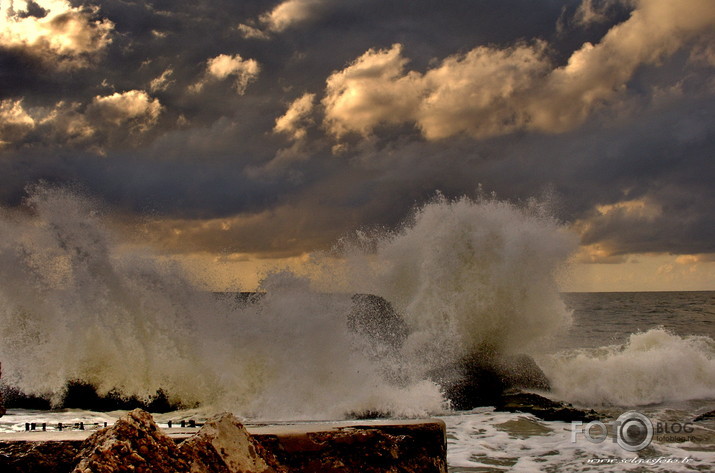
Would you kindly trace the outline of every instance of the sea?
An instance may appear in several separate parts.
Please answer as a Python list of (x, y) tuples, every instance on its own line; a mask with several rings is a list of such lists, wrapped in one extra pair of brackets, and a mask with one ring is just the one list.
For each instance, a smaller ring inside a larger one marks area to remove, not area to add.
[[(256, 298), (217, 296), (193, 279), (185, 267), (163, 253), (118, 231), (101, 205), (71, 190), (38, 188), (21, 211), (0, 210), (0, 357), (3, 384), (61, 405), (68, 382), (77, 381), (93, 385), (99, 392), (150, 400), (160, 390), (185, 408), (155, 416), (161, 426), (189, 419), (199, 423), (217, 412), (230, 411), (250, 423), (330, 421), (373, 412), (392, 418), (440, 418), (446, 423), (450, 472), (525, 472), (715, 471), (715, 413), (715, 364), (715, 292), (563, 293), (558, 289), (578, 245), (578, 238), (540, 202), (509, 203), (491, 198), (449, 200), (441, 196), (419, 208), (398, 229), (361, 231), (338, 242), (332, 250), (308, 256), (304, 272), (283, 268), (264, 275)], [(491, 406), (455, 412), (432, 373), (452, 365), (481, 346), (504, 356), (529, 354), (549, 379), (552, 389), (543, 396), (604, 414), (601, 422), (581, 423), (541, 420), (529, 414), (498, 412)], [(10, 409), (0, 420), (0, 433), (20, 433), (33, 423), (49, 430), (82, 424), (89, 430), (113, 422), (124, 413), (68, 409), (36, 410)], [(348, 322), (355, 309), (355, 294), (373, 294), (385, 300), (401, 323), (379, 316), (358, 330)]]

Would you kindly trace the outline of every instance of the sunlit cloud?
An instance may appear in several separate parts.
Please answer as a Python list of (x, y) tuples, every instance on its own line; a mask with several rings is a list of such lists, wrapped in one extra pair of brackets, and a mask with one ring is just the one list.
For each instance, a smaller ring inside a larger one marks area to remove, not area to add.
[(233, 84), (234, 88), (239, 95), (243, 95), (249, 83), (256, 80), (260, 72), (260, 65), (255, 59), (243, 59), (240, 54), (232, 55), (221, 54), (208, 60), (206, 66), (204, 77), (192, 86), (192, 90), (196, 92), (200, 91), (208, 84), (212, 82), (224, 80), (228, 78), (233, 78), (234, 82)]
[[(615, 26), (596, 44), (586, 43), (571, 55), (566, 65), (554, 67), (548, 54), (548, 45), (540, 41), (506, 48), (480, 46), (466, 53), (448, 57), (439, 64), (423, 73), (405, 70), (408, 59), (402, 56), (402, 46), (398, 44), (389, 49), (369, 50), (346, 68), (328, 77), (324, 99), (326, 127), (337, 137), (353, 132), (368, 136), (379, 124), (395, 124), (413, 122), (428, 140), (442, 139), (462, 133), (481, 138), (528, 130), (550, 133), (563, 133), (579, 126), (597, 110), (617, 105), (638, 68), (645, 65), (655, 65), (681, 48), (696, 35), (715, 27), (715, 3), (708, 0), (690, 0), (679, 2), (667, 0), (638, 1), (629, 19)], [(700, 56), (707, 58), (709, 48), (700, 47)], [(591, 5), (590, 16), (596, 15)]]
[(267, 27), (271, 31), (280, 32), (292, 26), (306, 21), (312, 18), (316, 7), (324, 3), (326, 0), (286, 0), (278, 5), (271, 11), (261, 16), (261, 20)]
[(129, 124), (130, 128), (139, 132), (144, 132), (156, 125), (157, 121), (162, 110), (159, 100), (151, 97), (144, 91), (138, 90), (131, 90), (123, 93), (117, 93), (107, 96), (96, 96), (88, 107), (86, 113), (90, 120), (99, 122), (105, 125), (114, 126)]
[(0, 102), (0, 148), (23, 139), (35, 126), (35, 121), (27, 112), (23, 107), (22, 100), (5, 99)]
[(275, 123), (274, 132), (286, 134), (293, 140), (300, 140), (305, 138), (307, 132), (305, 128), (311, 124), (310, 115), (314, 107), (315, 94), (306, 93), (291, 104), (284, 115), (278, 118)]
[(74, 7), (66, 0), (31, 0), (29, 1), (5, 1), (0, 6), (0, 46), (6, 48), (18, 48), (42, 59), (52, 60), (63, 66), (71, 67), (87, 65), (87, 57), (99, 52), (106, 48), (111, 41), (111, 34), (115, 26), (111, 21), (98, 17), (98, 8), (92, 6)]
[(149, 85), (149, 90), (152, 92), (158, 92), (166, 90), (170, 86), (176, 81), (171, 78), (175, 71), (171, 68), (167, 68), (162, 74), (151, 81)]
[(237, 30), (239, 31), (243, 38), (248, 39), (257, 39), (266, 40), (270, 38), (270, 35), (267, 33), (254, 26), (242, 23), (237, 26)]

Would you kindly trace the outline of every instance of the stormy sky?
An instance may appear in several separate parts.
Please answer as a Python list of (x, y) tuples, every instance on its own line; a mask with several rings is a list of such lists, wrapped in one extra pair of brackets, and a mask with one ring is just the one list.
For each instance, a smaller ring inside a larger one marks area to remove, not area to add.
[[(143, 238), (170, 254), (263, 259), (289, 258), (329, 247), (341, 236), (358, 228), (393, 227), (438, 191), (449, 197), (494, 192), (499, 198), (516, 201), (549, 195), (555, 211), (582, 239), (577, 262), (606, 268), (660, 256), (663, 275), (679, 265), (688, 269), (715, 261), (715, 3), (711, 0), (408, 0), (214, 0), (132, 1), (2, 0), (0, 7), (0, 201), (4, 207), (20, 206), (31, 184), (71, 185), (103, 202), (123, 225), (141, 225)], [(703, 276), (715, 286), (712, 266)]]

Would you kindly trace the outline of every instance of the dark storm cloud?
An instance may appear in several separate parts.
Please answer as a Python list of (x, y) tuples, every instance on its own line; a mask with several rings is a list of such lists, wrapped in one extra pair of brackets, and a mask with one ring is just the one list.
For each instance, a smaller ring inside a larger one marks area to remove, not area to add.
[[(641, 2), (603, 1), (512, 0), (399, 2), (395, 0), (180, 1), (135, 2), (108, 0), (67, 3), (63, 11), (53, 11), (37, 0), (16, 16), (57, 35), (63, 23), (42, 24), (57, 14), (69, 14), (87, 34), (66, 46), (52, 43), (50, 32), (42, 42), (0, 32), (0, 199), (17, 206), (27, 186), (39, 180), (77, 185), (141, 222), (151, 215), (152, 238), (173, 251), (231, 251), (286, 255), (329, 246), (338, 237), (358, 227), (397, 225), (413, 208), (441, 191), (448, 196), (476, 195), (480, 185), (506, 199), (524, 199), (550, 191), (558, 195), (558, 214), (581, 231), (584, 244), (604, 243), (612, 253), (642, 252), (706, 253), (715, 251), (712, 221), (715, 142), (712, 70), (715, 65), (715, 40), (703, 32), (696, 15), (676, 15), (660, 2), (646, 15), (630, 16)], [(340, 102), (350, 90), (362, 93), (363, 103)], [(710, 8), (706, 1), (690, 0), (691, 10)], [(577, 82), (569, 76), (581, 62), (586, 65)], [(482, 109), (466, 97), (490, 97)], [(617, 36), (611, 32), (619, 24), (634, 34)]]

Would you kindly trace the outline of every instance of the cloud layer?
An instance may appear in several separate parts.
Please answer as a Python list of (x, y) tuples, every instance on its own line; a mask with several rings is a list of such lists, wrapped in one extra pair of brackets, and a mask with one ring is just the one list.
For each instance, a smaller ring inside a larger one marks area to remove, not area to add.
[(715, 4), (710, 0), (542, 0), (537, 8), (528, 0), (501, 0), (440, 2), (383, 0), (328, 0), (159, 2), (32, 0), (2, 3), (0, 13), (0, 198), (5, 206), (18, 206), (28, 185), (41, 181), (78, 187), (108, 203), (123, 225), (169, 252), (288, 256), (326, 247), (356, 228), (394, 227), (410, 214), (412, 208), (441, 192), (448, 197), (494, 191), (501, 198), (517, 201), (550, 194), (556, 211), (582, 237), (582, 261), (615, 262), (637, 253), (671, 253), (704, 260), (714, 253), (715, 163)]

